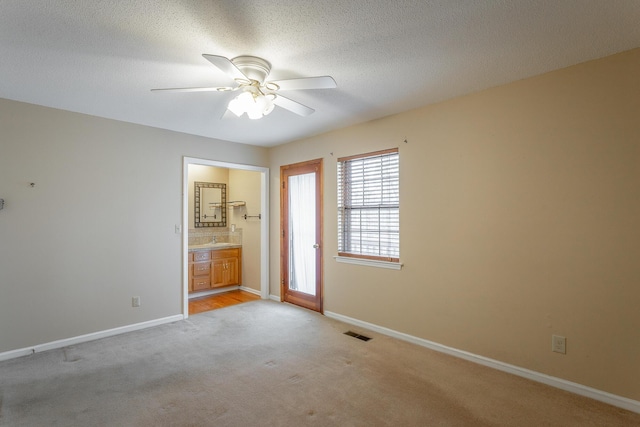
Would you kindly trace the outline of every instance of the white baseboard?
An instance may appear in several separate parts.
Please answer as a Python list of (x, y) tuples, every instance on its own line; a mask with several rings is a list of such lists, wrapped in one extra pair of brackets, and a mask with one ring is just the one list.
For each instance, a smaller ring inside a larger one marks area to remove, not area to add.
[(276, 295), (270, 294), (269, 297), (269, 299), (274, 301), (281, 302), (281, 297)]
[(261, 292), (259, 290), (255, 290), (255, 289), (243, 286), (240, 286), (239, 289), (256, 295), (261, 296)]
[(634, 400), (599, 390), (576, 383), (523, 368), (440, 344), (383, 327), (329, 311), (325, 311), (324, 315), (331, 318), (385, 335), (415, 344), (492, 368), (532, 380), (599, 401), (640, 414), (640, 401)]
[(210, 290), (194, 293), (189, 294), (189, 298), (197, 298), (229, 292), (229, 291), (240, 290), (244, 291), (260, 296), (261, 292), (258, 290), (244, 286), (235, 286), (231, 287), (228, 287), (217, 289)]
[[(189, 293), (189, 299), (193, 299), (208, 296), (224, 293), (231, 291), (238, 290), (242, 289), (241, 286), (231, 286), (229, 287), (221, 288), (191, 293)], [(242, 290), (246, 290), (248, 289), (244, 289)]]
[(184, 316), (180, 314), (145, 322), (125, 326), (83, 335), (37, 345), (30, 347), (0, 353), (0, 361), (7, 360), (49, 350), (61, 348), (85, 342), (143, 329), (177, 321), (183, 320)]

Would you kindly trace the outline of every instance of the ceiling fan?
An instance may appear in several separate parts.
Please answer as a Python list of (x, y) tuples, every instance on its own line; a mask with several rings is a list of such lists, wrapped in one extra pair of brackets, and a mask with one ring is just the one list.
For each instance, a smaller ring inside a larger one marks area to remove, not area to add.
[(212, 64), (232, 78), (237, 84), (232, 87), (202, 87), (180, 88), (150, 89), (155, 92), (160, 91), (191, 92), (207, 91), (228, 92), (238, 91), (241, 93), (229, 103), (227, 109), (239, 117), (246, 113), (250, 119), (258, 119), (269, 114), (277, 106), (281, 107), (301, 116), (311, 115), (315, 110), (289, 98), (282, 96), (279, 92), (291, 90), (328, 89), (337, 87), (335, 80), (329, 76), (322, 76), (271, 81), (266, 81), (271, 69), (271, 63), (261, 58), (253, 56), (239, 56), (232, 59), (216, 55), (204, 54), (202, 56)]

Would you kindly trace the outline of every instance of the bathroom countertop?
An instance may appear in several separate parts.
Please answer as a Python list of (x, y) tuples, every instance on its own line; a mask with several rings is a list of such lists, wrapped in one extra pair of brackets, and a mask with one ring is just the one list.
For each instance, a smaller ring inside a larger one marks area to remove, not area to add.
[(215, 250), (235, 248), (241, 248), (242, 246), (241, 244), (231, 243), (223, 242), (225, 243), (214, 243), (195, 245), (189, 245), (188, 248), (189, 251), (204, 251)]

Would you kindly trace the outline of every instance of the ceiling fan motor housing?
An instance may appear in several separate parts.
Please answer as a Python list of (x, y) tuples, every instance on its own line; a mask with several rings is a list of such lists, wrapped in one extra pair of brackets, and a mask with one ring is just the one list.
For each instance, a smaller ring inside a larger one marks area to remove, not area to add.
[(231, 62), (249, 79), (258, 81), (261, 85), (264, 84), (266, 78), (269, 74), (271, 69), (271, 64), (267, 61), (261, 58), (253, 56), (239, 56), (231, 59)]

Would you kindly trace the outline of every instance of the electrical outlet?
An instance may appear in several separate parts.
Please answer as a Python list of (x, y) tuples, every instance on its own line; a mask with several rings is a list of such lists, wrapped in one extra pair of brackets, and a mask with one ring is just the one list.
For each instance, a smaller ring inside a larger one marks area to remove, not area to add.
[(175, 227), (175, 234), (180, 234), (181, 232), (181, 225), (176, 224)]
[(557, 353), (566, 354), (566, 338), (562, 336), (554, 335), (552, 335), (552, 351)]
[(132, 307), (140, 307), (140, 298), (139, 296), (136, 296), (132, 297)]

